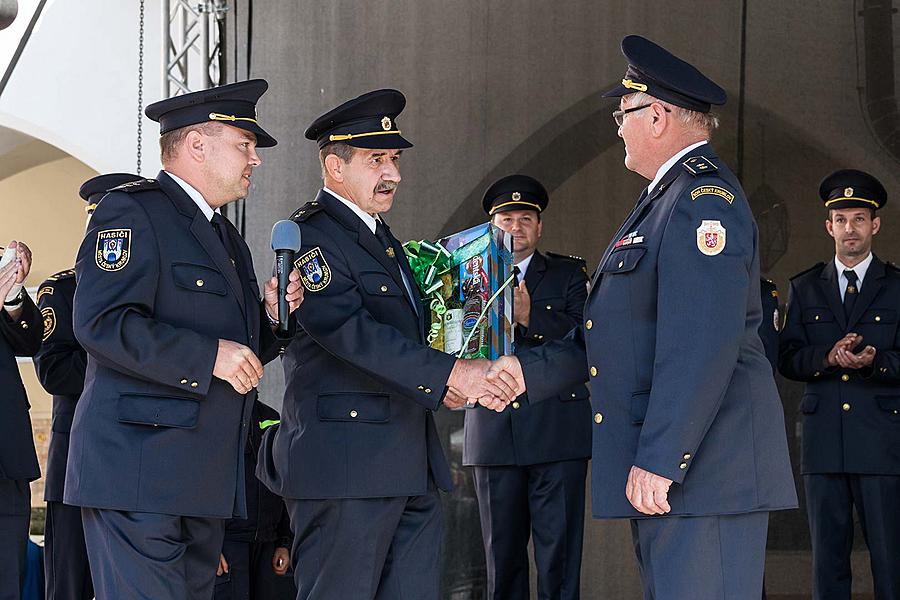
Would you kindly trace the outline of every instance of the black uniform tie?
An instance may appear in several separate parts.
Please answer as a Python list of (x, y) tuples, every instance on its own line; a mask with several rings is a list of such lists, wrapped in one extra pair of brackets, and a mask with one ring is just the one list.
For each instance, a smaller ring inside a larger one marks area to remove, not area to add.
[(219, 213), (215, 213), (211, 220), (211, 224), (233, 264), (235, 263), (235, 253), (233, 245), (230, 239), (224, 219)]
[(379, 219), (376, 223), (375, 235), (381, 245), (385, 250), (386, 255), (390, 260), (393, 270), (392, 275), (396, 276), (401, 281), (403, 281), (399, 264), (397, 260), (397, 250), (392, 236), (388, 227)]
[(849, 319), (858, 296), (858, 284), (857, 286), (858, 277), (854, 270), (850, 269), (843, 272), (848, 282), (843, 301), (845, 313), (846, 317)]

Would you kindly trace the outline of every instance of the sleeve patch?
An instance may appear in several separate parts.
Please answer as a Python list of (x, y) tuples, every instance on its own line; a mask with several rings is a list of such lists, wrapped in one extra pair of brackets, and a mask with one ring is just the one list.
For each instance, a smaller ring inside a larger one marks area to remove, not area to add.
[(318, 246), (294, 260), (294, 265), (301, 274), (301, 280), (305, 289), (311, 292), (317, 292), (323, 290), (330, 284), (332, 276), (330, 268), (320, 248)]
[(718, 220), (703, 220), (697, 230), (697, 247), (702, 254), (709, 256), (714, 256), (719, 254), (724, 250), (726, 243), (726, 230)]
[(124, 268), (129, 261), (130, 257), (131, 229), (110, 229), (98, 231), (95, 255), (95, 261), (98, 267), (105, 271), (118, 271)]
[(42, 341), (46, 341), (51, 336), (55, 329), (57, 321), (54, 309), (51, 307), (46, 307), (41, 310), (41, 314), (43, 319), (43, 334)]
[(706, 195), (713, 195), (721, 197), (731, 205), (735, 198), (733, 193), (724, 188), (717, 186), (701, 186), (691, 190), (691, 199), (696, 200), (699, 196)]

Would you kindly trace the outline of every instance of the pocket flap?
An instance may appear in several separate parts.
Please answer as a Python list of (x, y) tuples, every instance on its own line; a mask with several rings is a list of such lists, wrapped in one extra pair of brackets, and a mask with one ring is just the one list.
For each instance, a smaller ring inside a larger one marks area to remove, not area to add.
[(119, 397), (118, 404), (118, 422), (178, 428), (193, 428), (197, 425), (199, 410), (199, 401), (185, 398), (156, 396), (137, 394), (124, 394)]
[(206, 266), (187, 263), (172, 263), (172, 274), (174, 283), (181, 288), (197, 292), (209, 293), (219, 295), (226, 295), (227, 291), (225, 279), (219, 271)]
[(869, 323), (892, 324), (897, 321), (897, 311), (886, 309), (872, 309), (867, 311), (866, 311), (860, 319), (860, 323)]
[(388, 422), (390, 415), (390, 401), (388, 395), (368, 392), (336, 392), (319, 394), (317, 402), (317, 411), (320, 421), (338, 421), (376, 423)]
[(632, 394), (630, 411), (632, 423), (637, 424), (643, 424), (649, 403), (650, 391), (645, 391), (643, 392), (637, 392)]
[(813, 394), (807, 394), (802, 397), (799, 408), (802, 413), (806, 414), (810, 414), (816, 411), (819, 399), (817, 395)]
[(601, 269), (601, 272), (605, 274), (611, 274), (628, 272), (634, 269), (640, 260), (647, 252), (646, 247), (630, 247), (626, 249), (615, 251), (609, 256), (606, 262)]
[(573, 401), (584, 400), (589, 397), (589, 392), (586, 386), (582, 385), (567, 391), (559, 396), (564, 401)]
[(830, 309), (823, 307), (814, 307), (810, 308), (804, 309), (802, 315), (802, 322), (805, 324), (824, 322), (834, 322), (834, 316)]
[(876, 398), (879, 406), (881, 409), (893, 412), (900, 410), (900, 396), (877, 396)]
[(367, 293), (373, 296), (401, 296), (403, 293), (398, 285), (391, 276), (386, 273), (372, 272), (360, 272), (360, 281), (363, 288)]

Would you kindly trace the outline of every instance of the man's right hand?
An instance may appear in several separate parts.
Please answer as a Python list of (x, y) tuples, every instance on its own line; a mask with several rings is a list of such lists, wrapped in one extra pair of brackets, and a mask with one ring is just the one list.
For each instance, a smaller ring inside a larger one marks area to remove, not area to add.
[(839, 367), (838, 357), (838, 350), (844, 349), (850, 351), (860, 343), (861, 343), (863, 338), (858, 333), (850, 332), (841, 339), (836, 342), (825, 358), (825, 368)]
[(263, 374), (263, 367), (260, 361), (250, 348), (233, 341), (220, 339), (218, 343), (218, 350), (212, 375), (227, 382), (240, 394), (245, 395), (258, 386), (259, 381)]
[(492, 362), (484, 359), (469, 360), (458, 359), (455, 364), (446, 384), (459, 395), (471, 399), (489, 399), (497, 405), (490, 407), (499, 412), (521, 392), (517, 391), (517, 385), (515, 379), (506, 372), (491, 373)]

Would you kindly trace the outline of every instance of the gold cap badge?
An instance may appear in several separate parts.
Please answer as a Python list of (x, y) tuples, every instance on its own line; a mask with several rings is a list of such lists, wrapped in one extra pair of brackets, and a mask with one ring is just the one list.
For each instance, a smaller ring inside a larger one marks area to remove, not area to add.
[(385, 116), (381, 121), (381, 125), (383, 129), (383, 130), (388, 131), (391, 129), (392, 125), (391, 119), (389, 117)]
[(854, 189), (852, 187), (848, 187), (844, 189), (844, 196), (850, 198), (848, 197), (852, 197), (854, 193)]
[(517, 191), (515, 192), (513, 192), (511, 197), (513, 201), (519, 201), (521, 198), (521, 193)]

